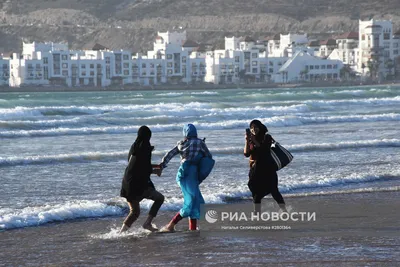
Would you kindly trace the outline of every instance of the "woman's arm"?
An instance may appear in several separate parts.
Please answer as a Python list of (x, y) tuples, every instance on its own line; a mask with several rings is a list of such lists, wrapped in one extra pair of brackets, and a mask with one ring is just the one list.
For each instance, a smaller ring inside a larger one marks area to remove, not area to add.
[(212, 155), (209, 150), (207, 146), (203, 140), (201, 143), (201, 150), (204, 154), (206, 156), (212, 158)]
[(128, 156), (128, 162), (129, 162), (132, 156), (134, 149), (134, 145), (133, 143), (129, 151)]
[(166, 154), (163, 158), (161, 163), (160, 164), (160, 165), (162, 169), (166, 167), (168, 163), (172, 158), (178, 154), (179, 154), (179, 151), (178, 146), (176, 146)]
[(246, 133), (245, 138), (244, 154), (245, 157), (249, 157), (250, 155), (250, 142), (249, 137)]

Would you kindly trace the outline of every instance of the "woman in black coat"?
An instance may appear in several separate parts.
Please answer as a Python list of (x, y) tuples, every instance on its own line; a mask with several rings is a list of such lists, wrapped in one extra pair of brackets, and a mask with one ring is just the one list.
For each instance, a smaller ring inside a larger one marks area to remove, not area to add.
[(283, 211), (286, 211), (284, 200), (278, 188), (278, 177), (275, 169), (272, 164), (272, 160), (270, 150), (272, 142), (272, 137), (268, 133), (267, 127), (258, 120), (253, 120), (250, 124), (250, 132), (246, 134), (246, 141), (244, 149), (244, 155), (250, 158), (249, 162), (250, 164), (249, 179), (248, 186), (252, 194), (253, 201), (256, 212), (260, 212), (261, 206), (261, 200), (270, 193)]
[(164, 201), (164, 196), (156, 190), (150, 178), (150, 174), (154, 173), (160, 176), (161, 175), (161, 171), (158, 165), (151, 165), (151, 155), (154, 148), (150, 143), (151, 131), (146, 125), (139, 128), (137, 137), (135, 141), (132, 145), (128, 157), (128, 165), (125, 170), (124, 176), (122, 182), (122, 186), (120, 196), (126, 198), (130, 209), (130, 212), (124, 221), (121, 230), (121, 232), (128, 230), (135, 220), (136, 221), (140, 214), (140, 202), (144, 199), (150, 199), (154, 201), (147, 219), (142, 227), (151, 231), (156, 231), (157, 229), (152, 226), (152, 221), (157, 214)]

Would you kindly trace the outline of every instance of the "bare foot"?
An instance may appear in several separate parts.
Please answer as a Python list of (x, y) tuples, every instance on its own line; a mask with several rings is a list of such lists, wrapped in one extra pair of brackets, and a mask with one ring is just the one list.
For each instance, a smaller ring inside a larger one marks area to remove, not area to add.
[(125, 232), (130, 228), (124, 224), (123, 224), (121, 228), (119, 233), (121, 234), (121, 233)]
[(142, 226), (143, 228), (152, 232), (154, 232), (158, 231), (158, 228), (154, 227), (151, 223), (147, 224), (143, 224)]
[(175, 228), (174, 225), (169, 224), (161, 228), (160, 232), (166, 232), (164, 233), (169, 232), (175, 232)]

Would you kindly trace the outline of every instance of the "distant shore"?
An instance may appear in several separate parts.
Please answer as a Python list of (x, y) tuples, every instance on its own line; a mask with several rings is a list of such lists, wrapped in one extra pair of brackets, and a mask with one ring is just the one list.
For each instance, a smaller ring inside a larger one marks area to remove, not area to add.
[(78, 92), (101, 91), (141, 91), (164, 90), (207, 90), (230, 89), (273, 89), (282, 88), (282, 89), (293, 88), (328, 87), (364, 86), (369, 86), (374, 85), (379, 86), (396, 85), (400, 85), (400, 81), (392, 81), (390, 82), (378, 83), (364, 82), (366, 83), (354, 82), (326, 82), (304, 83), (287, 83), (283, 84), (273, 83), (251, 84), (225, 84), (221, 85), (209, 84), (196, 84), (192, 85), (180, 84), (167, 84), (148, 86), (132, 86), (128, 85), (122, 86), (97, 87), (85, 86), (80, 87), (50, 86), (52, 85), (44, 86), (34, 86), (12, 87), (0, 87), (0, 93), (3, 92)]

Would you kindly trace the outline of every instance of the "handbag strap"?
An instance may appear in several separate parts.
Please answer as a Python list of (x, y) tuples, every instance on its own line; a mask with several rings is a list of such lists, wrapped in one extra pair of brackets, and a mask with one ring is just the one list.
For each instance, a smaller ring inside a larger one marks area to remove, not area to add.
[(266, 134), (270, 135), (271, 137), (272, 143), (276, 143), (276, 141), (272, 136), (273, 135), (271, 135), (267, 132)]

